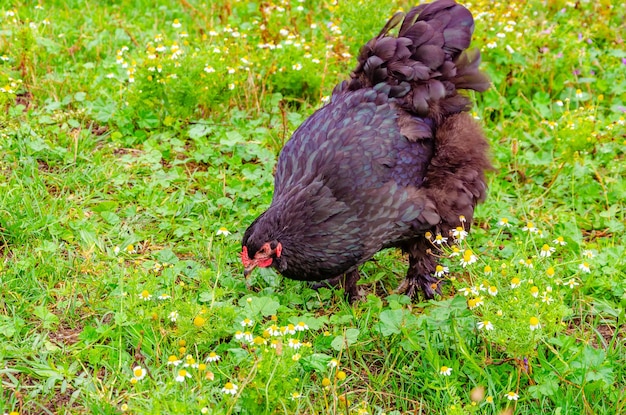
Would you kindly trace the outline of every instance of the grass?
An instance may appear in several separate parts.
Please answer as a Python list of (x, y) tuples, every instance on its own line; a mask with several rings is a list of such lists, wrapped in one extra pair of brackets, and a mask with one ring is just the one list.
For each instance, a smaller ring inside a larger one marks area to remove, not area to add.
[(625, 248), (626, 53), (621, 28), (625, 7), (621, 2), (473, 2), (469, 5), (476, 18), (475, 44), (494, 86), (476, 100), (475, 112), (490, 139), (495, 170), (489, 177), (490, 197), (478, 209), (471, 233), (441, 259), (441, 272), (448, 276), (441, 297), (426, 303), (393, 294), (407, 263), (397, 252), (383, 252), (363, 267), (363, 283), (370, 296), (351, 307), (337, 290), (314, 290), (261, 269), (246, 287), (238, 257), (242, 232), (271, 201), (274, 165), (279, 150), (290, 134), (348, 74), (360, 45), (373, 36), (396, 9), (410, 7), (409, 3), (283, 1), (278, 3), (216, 1), (140, 2), (17, 2), (0, 8), (0, 412), (24, 414), (213, 413), (474, 414), (618, 414), (626, 411)]

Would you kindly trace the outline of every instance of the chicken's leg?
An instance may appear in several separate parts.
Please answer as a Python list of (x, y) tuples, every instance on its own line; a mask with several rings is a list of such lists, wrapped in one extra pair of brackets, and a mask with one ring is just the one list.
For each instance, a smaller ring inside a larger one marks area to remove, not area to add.
[(439, 280), (434, 274), (436, 267), (436, 262), (432, 252), (435, 247), (423, 235), (404, 244), (401, 249), (409, 254), (409, 268), (405, 280), (401, 283), (396, 291), (399, 293), (403, 293), (412, 298), (415, 296), (418, 289), (422, 291), (427, 299), (433, 298), (435, 293), (440, 293)]

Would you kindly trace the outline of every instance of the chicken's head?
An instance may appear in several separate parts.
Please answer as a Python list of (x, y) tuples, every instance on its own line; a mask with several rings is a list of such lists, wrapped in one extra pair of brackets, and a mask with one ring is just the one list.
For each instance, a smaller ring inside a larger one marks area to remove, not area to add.
[(263, 243), (259, 249), (254, 252), (251, 249), (249, 250), (247, 245), (243, 245), (241, 255), (241, 260), (244, 267), (244, 276), (247, 277), (252, 270), (257, 266), (262, 268), (271, 266), (275, 260), (275, 259), (280, 258), (282, 250), (282, 246), (280, 242), (274, 241)]

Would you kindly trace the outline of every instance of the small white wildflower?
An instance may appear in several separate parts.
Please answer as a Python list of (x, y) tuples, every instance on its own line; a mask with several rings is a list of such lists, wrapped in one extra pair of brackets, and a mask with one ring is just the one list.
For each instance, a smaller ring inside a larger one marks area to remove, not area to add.
[(227, 382), (223, 388), (221, 389), (222, 393), (229, 395), (233, 395), (233, 396), (237, 394), (238, 387), (237, 385), (232, 383), (233, 382)]
[(221, 227), (217, 230), (216, 235), (220, 235), (227, 236), (231, 234), (230, 230), (229, 232), (225, 227)]
[(488, 331), (490, 331), (494, 329), (494, 327), (492, 323), (490, 321), (486, 320), (484, 321), (479, 321), (477, 324), (478, 329), (484, 329)]
[(169, 318), (171, 322), (176, 322), (179, 316), (179, 315), (178, 311), (173, 311), (169, 313), (168, 318)]
[(207, 358), (206, 359), (207, 362), (216, 362), (220, 360), (222, 358), (214, 352), (210, 352)]

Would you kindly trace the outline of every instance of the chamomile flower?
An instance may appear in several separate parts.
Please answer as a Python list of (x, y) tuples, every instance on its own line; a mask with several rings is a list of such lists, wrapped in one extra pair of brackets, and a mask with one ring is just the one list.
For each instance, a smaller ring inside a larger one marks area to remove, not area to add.
[(267, 340), (260, 336), (255, 336), (250, 343), (250, 344), (254, 345), (259, 346), (267, 344)]
[(506, 218), (501, 218), (497, 223), (498, 226), (505, 227), (509, 227), (511, 226), (509, 220)]
[(530, 318), (529, 321), (530, 330), (533, 331), (540, 328), (541, 327), (540, 322), (538, 318), (533, 316), (533, 317)]
[(288, 346), (294, 349), (294, 350), (298, 350), (302, 345), (302, 344), (298, 339), (290, 338), (288, 341)]
[(182, 359), (181, 361), (176, 355), (170, 355), (168, 358), (167, 365), (172, 365), (176, 367), (182, 363)]
[(305, 323), (301, 321), (295, 325), (295, 331), (305, 331), (309, 329), (308, 325)]
[(330, 360), (328, 364), (329, 367), (333, 368), (337, 367), (339, 362), (338, 361), (336, 358), (334, 358)]
[(175, 379), (175, 381), (180, 382), (185, 382), (183, 381), (187, 378), (191, 378), (191, 374), (186, 370), (184, 369), (180, 369), (177, 373), (177, 375)]
[(510, 285), (513, 290), (521, 285), (521, 280), (517, 277), (515, 277), (511, 279)]
[(484, 304), (484, 302), (482, 298), (480, 297), (476, 297), (474, 298), (468, 299), (467, 304), (468, 302), (468, 308), (470, 309), (474, 309)]
[(537, 233), (538, 231), (538, 230), (533, 223), (529, 221), (526, 224), (522, 229), (524, 231), (526, 231), (530, 233)]
[(555, 275), (555, 271), (553, 267), (549, 267), (546, 271), (546, 274), (551, 278)]
[(471, 250), (468, 249), (463, 252), (463, 256), (460, 262), (460, 263), (464, 269), (467, 265), (468, 265), (472, 264), (476, 262), (478, 258), (475, 256)]
[(542, 302), (547, 304), (549, 305), (555, 300), (547, 293), (549, 292), (544, 292), (543, 294), (542, 292), (541, 300)]
[(567, 245), (567, 243), (564, 239), (563, 236), (559, 236), (552, 241), (555, 244), (563, 246)]
[(215, 234), (219, 236), (220, 235), (227, 236), (231, 234), (231, 233), (228, 229), (224, 227), (220, 227)]
[(541, 249), (540, 252), (540, 256), (543, 257), (549, 257), (551, 256), (554, 251), (555, 253), (556, 248), (552, 247), (547, 244), (544, 244)]
[(139, 381), (145, 378), (147, 371), (143, 368), (140, 366), (135, 366), (133, 369), (133, 378)]
[(437, 234), (433, 242), (436, 244), (441, 245), (445, 243), (446, 243), (448, 238), (444, 237), (440, 234)]
[(221, 358), (219, 355), (212, 351), (209, 354), (205, 360), (208, 362), (216, 362), (220, 360)]
[(282, 334), (283, 334), (278, 326), (274, 324), (275, 325), (271, 325), (268, 329), (269, 334), (272, 336), (282, 336)]
[[(250, 343), (253, 342), (253, 336), (251, 332), (249, 331), (245, 331), (240, 335), (240, 339), (245, 341), (246, 342)], [(237, 336), (236, 337), (237, 339)]]
[(236, 395), (236, 394), (238, 390), (238, 386), (235, 384), (231, 382), (227, 382), (222, 389), (221, 392), (227, 395)]
[(457, 241), (461, 241), (465, 239), (467, 237), (468, 233), (468, 232), (463, 229), (464, 228), (459, 226), (454, 229), (452, 233), (454, 237)]
[(435, 277), (441, 278), (442, 277), (449, 272), (449, 268), (445, 266), (439, 265), (437, 265), (434, 273)]
[(244, 318), (240, 323), (242, 327), (252, 327), (254, 323), (254, 321), (249, 318)]
[(302, 395), (298, 392), (292, 392), (290, 398), (292, 400), (296, 400), (302, 397)]
[(483, 272), (487, 275), (491, 275), (493, 272), (492, 267), (490, 265), (486, 265), (484, 268)]
[(586, 262), (581, 263), (578, 267), (580, 270), (586, 273), (590, 273), (591, 272), (589, 263), (585, 261)]
[(511, 391), (512, 392), (507, 392), (505, 395), (508, 400), (513, 401), (517, 401), (519, 397), (520, 396), (516, 393)]
[(575, 280), (577, 279), (572, 278), (567, 282), (566, 281), (565, 285), (569, 286), (570, 289), (572, 289), (579, 285), (579, 283)]
[(152, 297), (152, 296), (148, 290), (144, 290), (139, 294), (139, 298), (145, 301), (149, 301)]
[(180, 19), (174, 19), (172, 25), (172, 27), (176, 28), (180, 28), (182, 26), (179, 20)]
[(450, 376), (452, 372), (452, 368), (445, 366), (441, 366), (439, 372), (440, 375), (445, 376)]
[(498, 291), (497, 287), (492, 285), (493, 286), (489, 286), (489, 288), (487, 290), (488, 294), (492, 296), (496, 296), (498, 293)]
[(198, 365), (195, 360), (191, 355), (187, 355), (185, 358), (185, 363), (184, 361), (183, 367), (188, 367), (197, 368), (198, 366)]
[(586, 258), (591, 259), (594, 257), (594, 253), (590, 250), (583, 250), (581, 254), (582, 254), (582, 256)]
[(536, 286), (532, 286), (530, 289), (530, 293), (532, 297), (537, 298), (539, 294), (539, 288)]
[(178, 311), (173, 311), (169, 313), (168, 318), (169, 318), (171, 322), (176, 322), (178, 318), (179, 314)]
[(490, 321), (486, 320), (484, 321), (479, 321), (477, 324), (478, 329), (484, 329), (488, 331), (493, 330), (494, 328), (493, 324)]
[(471, 294), (472, 294), (472, 292), (471, 288), (467, 287), (466, 287), (459, 289), (459, 292), (463, 294), (463, 295), (467, 297), (468, 296)]

